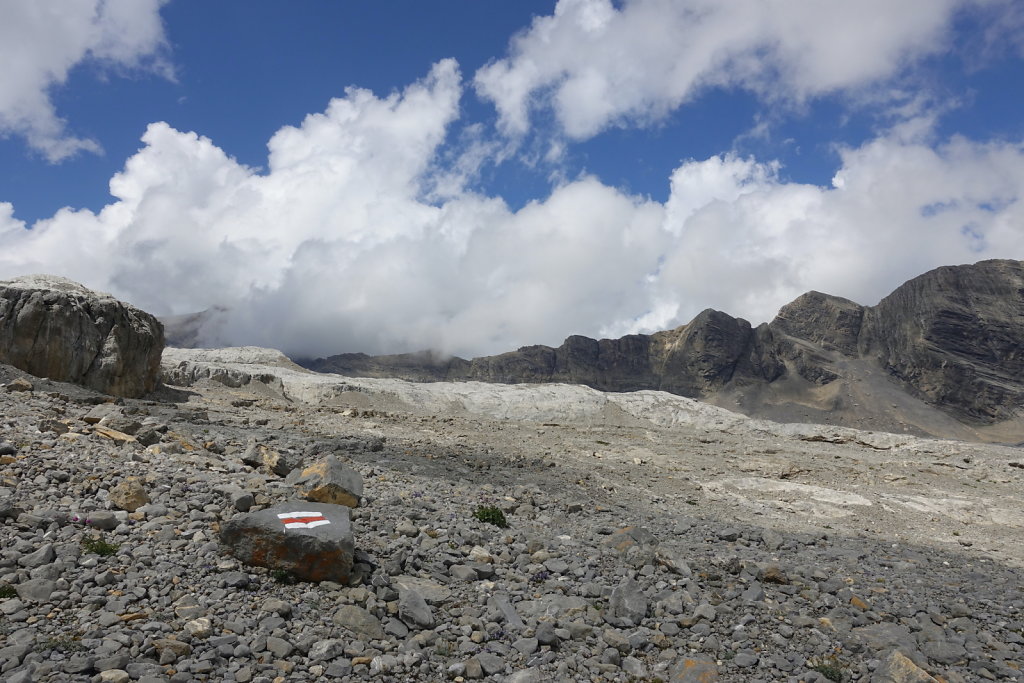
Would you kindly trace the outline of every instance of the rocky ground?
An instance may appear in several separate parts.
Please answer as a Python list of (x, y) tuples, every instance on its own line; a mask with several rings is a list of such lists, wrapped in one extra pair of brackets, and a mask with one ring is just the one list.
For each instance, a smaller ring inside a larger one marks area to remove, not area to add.
[[(6, 681), (458, 681), (931, 681), (1024, 680), (1023, 450), (836, 428), (768, 423), (658, 392), (613, 395), (567, 386), (412, 385), (392, 380), (348, 380), (303, 372), (270, 353), (167, 351), (164, 370), (178, 385), (142, 400), (120, 400), (0, 368), (0, 678)], [(363, 475), (365, 499), (352, 513), (358, 560), (349, 585), (292, 583), (286, 575), (239, 564), (218, 543), (218, 525), (237, 514), (290, 499), (283, 472), (331, 452)], [(260, 447), (281, 457), (277, 473), (242, 462)], [(507, 528), (475, 518), (480, 505), (501, 509)]]

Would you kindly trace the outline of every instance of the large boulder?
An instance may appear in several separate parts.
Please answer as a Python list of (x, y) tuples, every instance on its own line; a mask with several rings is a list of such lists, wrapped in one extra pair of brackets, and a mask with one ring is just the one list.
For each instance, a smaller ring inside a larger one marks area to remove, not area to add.
[(139, 397), (155, 389), (159, 378), (160, 359), (164, 344), (163, 326), (155, 317), (104, 293), (94, 292), (68, 279), (45, 275), (33, 275), (0, 282), (0, 361), (36, 376), (74, 383), (114, 396)]
[(327, 580), (343, 583), (348, 581), (353, 562), (354, 544), (349, 507), (305, 501), (292, 501), (252, 513), (239, 515), (221, 524), (220, 539), (232, 555), (247, 564), (286, 571), (303, 580), (317, 582)]

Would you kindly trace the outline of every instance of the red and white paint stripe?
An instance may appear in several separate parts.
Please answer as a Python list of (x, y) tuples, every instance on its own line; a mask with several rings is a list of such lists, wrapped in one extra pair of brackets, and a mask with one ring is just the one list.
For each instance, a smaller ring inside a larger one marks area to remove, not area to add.
[(294, 511), (296, 512), (280, 513), (277, 515), (286, 529), (308, 528), (312, 528), (330, 523), (322, 513), (309, 511)]

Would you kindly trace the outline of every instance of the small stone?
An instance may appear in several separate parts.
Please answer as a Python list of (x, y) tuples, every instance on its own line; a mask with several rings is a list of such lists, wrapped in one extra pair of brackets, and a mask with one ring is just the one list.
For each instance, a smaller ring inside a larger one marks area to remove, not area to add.
[(354, 605), (345, 605), (338, 609), (332, 618), (335, 623), (351, 631), (355, 634), (372, 640), (385, 639), (385, 631), (379, 620), (365, 609)]
[(435, 623), (433, 612), (419, 592), (410, 588), (401, 588), (400, 592), (398, 617), (406, 624), (411, 627), (415, 626), (421, 628), (432, 628)]
[(741, 652), (736, 655), (733, 661), (736, 666), (744, 668), (752, 667), (757, 665), (759, 661), (758, 655), (751, 653), (747, 653)]
[(52, 563), (56, 557), (56, 553), (52, 544), (45, 544), (37, 550), (31, 553), (24, 555), (18, 560), (18, 564), (27, 568), (33, 568)]
[(160, 638), (153, 641), (153, 646), (160, 655), (162, 664), (172, 664), (181, 658), (186, 657), (192, 653), (192, 647), (188, 643), (168, 638)]
[(475, 656), (486, 675), (492, 675), (503, 671), (505, 667), (504, 661), (499, 656), (494, 653), (488, 652), (481, 652)]
[(90, 527), (106, 531), (115, 529), (120, 523), (115, 514), (109, 511), (91, 511), (93, 512), (79, 514), (79, 522), (84, 524)]
[(271, 450), (261, 447), (262, 463), (268, 470), (280, 477), (286, 477), (289, 473), (302, 467), (302, 460), (301, 455), (293, 453), (283, 453)]
[(477, 572), (472, 568), (465, 565), (452, 565), (449, 569), (449, 574), (454, 578), (460, 581), (475, 581), (479, 578)]
[(310, 648), (308, 655), (309, 659), (316, 661), (328, 661), (334, 659), (343, 655), (345, 646), (343, 641), (335, 639), (329, 639), (314, 643)]
[(185, 630), (192, 636), (196, 638), (206, 638), (210, 636), (212, 632), (212, 625), (210, 619), (202, 617), (188, 622), (184, 625)]
[(15, 587), (19, 597), (24, 601), (32, 603), (39, 603), (47, 601), (56, 589), (56, 581), (40, 578), (21, 582)]
[(717, 611), (714, 606), (704, 603), (695, 608), (693, 615), (695, 619), (702, 619), (708, 622), (714, 622), (717, 615)]
[(289, 656), (295, 649), (291, 642), (284, 639), (270, 636), (266, 640), (266, 649), (277, 657), (282, 659)]
[(119, 669), (111, 669), (100, 672), (99, 678), (102, 683), (128, 683), (131, 681), (131, 677), (126, 670)]
[(400, 535), (413, 538), (419, 535), (420, 531), (414, 524), (408, 520), (403, 520), (395, 527), (395, 532)]
[(150, 502), (150, 498), (137, 477), (128, 477), (119, 484), (109, 491), (109, 500), (118, 508), (130, 512), (135, 512), (137, 509)]
[(938, 683), (938, 681), (916, 665), (898, 650), (894, 650), (874, 673), (871, 679), (871, 683)]
[(670, 679), (670, 683), (713, 683), (719, 680), (718, 666), (712, 661), (700, 658), (687, 657), (679, 660), (672, 670)]
[(522, 638), (512, 642), (512, 647), (514, 648), (524, 655), (530, 655), (537, 651), (539, 644), (537, 638)]
[(648, 600), (641, 587), (634, 579), (628, 579), (614, 589), (609, 600), (609, 608), (610, 616), (617, 618), (627, 626), (638, 626), (646, 616), (648, 605)]
[(543, 671), (537, 668), (532, 668), (513, 673), (505, 679), (505, 683), (544, 683), (549, 679)]
[(124, 432), (101, 425), (95, 425), (92, 429), (92, 433), (101, 437), (111, 440), (120, 445), (136, 442), (135, 437)]
[(275, 598), (269, 598), (261, 606), (262, 611), (276, 614), (283, 618), (289, 618), (293, 611), (293, 606), (288, 602)]
[(783, 544), (784, 540), (782, 536), (777, 532), (770, 529), (766, 529), (761, 532), (761, 540), (762, 542), (768, 550), (773, 551), (779, 548)]
[(6, 390), (8, 393), (15, 392), (32, 392), (34, 388), (33, 384), (25, 378), (17, 378), (6, 384)]

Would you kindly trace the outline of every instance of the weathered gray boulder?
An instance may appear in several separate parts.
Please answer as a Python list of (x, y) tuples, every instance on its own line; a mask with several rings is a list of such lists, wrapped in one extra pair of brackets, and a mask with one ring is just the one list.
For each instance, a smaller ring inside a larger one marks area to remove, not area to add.
[(332, 454), (322, 460), (303, 469), (295, 482), (299, 494), (304, 498), (312, 501), (342, 505), (352, 508), (358, 507), (363, 491), (363, 480), (359, 473), (339, 460)]
[(299, 579), (316, 582), (328, 580), (346, 584), (353, 564), (354, 542), (351, 526), (349, 507), (304, 501), (293, 501), (232, 518), (221, 525), (220, 540), (233, 556), (247, 564), (290, 572)]
[(36, 376), (74, 383), (112, 395), (130, 397), (142, 396), (156, 388), (159, 376), (159, 365), (164, 343), (163, 327), (155, 317), (106, 294), (92, 291), (68, 279), (44, 275), (33, 275), (0, 282), (0, 360)]

